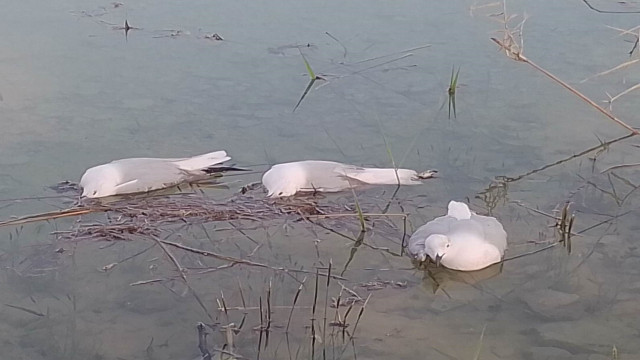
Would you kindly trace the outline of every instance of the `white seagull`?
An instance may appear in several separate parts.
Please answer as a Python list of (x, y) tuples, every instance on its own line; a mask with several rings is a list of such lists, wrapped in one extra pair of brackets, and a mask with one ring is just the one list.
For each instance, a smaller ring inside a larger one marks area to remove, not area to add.
[(330, 161), (308, 160), (273, 165), (263, 176), (262, 182), (268, 191), (268, 197), (280, 197), (291, 196), (299, 192), (336, 192), (367, 184), (382, 185), (412, 185), (421, 184), (420, 180), (433, 177), (436, 171), (432, 170), (419, 173), (413, 170), (386, 168), (367, 168)]
[(420, 261), (424, 261), (429, 257), (437, 264), (441, 264), (445, 267), (456, 270), (469, 271), (479, 270), (501, 261), (507, 245), (507, 235), (499, 221), (492, 217), (478, 215), (470, 210), (467, 205), (461, 202), (451, 201), (448, 206), (448, 211), (447, 215), (439, 217), (420, 227), (411, 237), (409, 241), (409, 252)]
[(218, 151), (188, 158), (132, 158), (116, 160), (106, 164), (96, 166), (86, 170), (79, 183), (83, 189), (82, 197), (95, 198), (132, 193), (145, 192), (170, 187), (185, 182), (190, 182), (207, 179), (214, 173), (230, 170), (244, 170), (227, 166), (215, 166), (231, 159), (225, 151)]

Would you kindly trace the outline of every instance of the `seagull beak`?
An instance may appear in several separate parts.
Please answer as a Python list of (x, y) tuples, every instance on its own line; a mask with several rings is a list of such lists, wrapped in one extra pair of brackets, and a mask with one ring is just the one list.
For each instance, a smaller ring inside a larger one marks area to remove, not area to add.
[(439, 268), (441, 261), (441, 260), (443, 256), (444, 255), (438, 254), (436, 254), (435, 263), (437, 268), (438, 266)]

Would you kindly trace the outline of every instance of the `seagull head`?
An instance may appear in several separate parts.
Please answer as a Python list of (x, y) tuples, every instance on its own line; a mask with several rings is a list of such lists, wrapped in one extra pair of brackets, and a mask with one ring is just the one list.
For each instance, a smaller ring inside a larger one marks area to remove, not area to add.
[(83, 188), (82, 197), (95, 198), (101, 197), (108, 196), (113, 194), (112, 190), (116, 187), (112, 184), (101, 182), (93, 183), (86, 184)]
[(105, 164), (88, 169), (82, 177), (80, 183), (83, 190), (82, 197), (95, 198), (107, 196), (115, 194), (116, 188), (120, 182), (120, 175), (116, 169), (110, 164)]
[(294, 195), (299, 191), (307, 181), (307, 174), (304, 168), (295, 163), (284, 163), (275, 165), (263, 175), (262, 182), (268, 192), (268, 197), (285, 197)]
[(432, 259), (439, 267), (441, 259), (446, 255), (451, 245), (449, 237), (445, 235), (439, 234), (431, 234), (425, 241), (424, 254), (421, 254), (423, 258), (422, 261), (426, 260), (426, 256)]

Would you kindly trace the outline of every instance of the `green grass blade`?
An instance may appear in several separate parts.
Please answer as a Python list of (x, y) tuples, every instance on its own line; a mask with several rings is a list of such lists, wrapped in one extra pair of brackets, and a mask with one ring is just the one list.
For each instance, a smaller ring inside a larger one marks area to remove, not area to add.
[(457, 118), (456, 107), (455, 93), (452, 97), (452, 104), (454, 116), (454, 118)]
[(309, 92), (316, 80), (316, 78), (313, 78), (309, 83), (299, 100), (293, 110), (294, 113), (303, 100)]
[(310, 81), (307, 87), (303, 93), (295, 107), (294, 106), (293, 113), (297, 109), (310, 90), (316, 80), (318, 79), (306, 58), (300, 49), (298, 47), (298, 49), (303, 60), (311, 80)]
[[(459, 77), (460, 67), (459, 67), (454, 77), (453, 78), (453, 84), (454, 92), (457, 87), (458, 77)], [(453, 72), (453, 69), (452, 70)]]
[(310, 65), (305, 57), (300, 50), (299, 50), (306, 67), (306, 68), (311, 79), (314, 80), (316, 79), (316, 76)]
[(458, 117), (457, 116), (456, 111), (455, 94), (456, 95), (457, 84), (460, 70), (460, 66), (456, 72), (453, 65), (450, 80), (450, 85), (448, 89), (449, 100), (448, 103), (449, 112), (448, 116), (450, 120), (451, 114), (451, 110), (453, 109), (454, 118)]
[(450, 79), (449, 93), (452, 94), (454, 91), (455, 93), (454, 81), (454, 76), (455, 66), (452, 66), (452, 69)]
[(355, 256), (355, 255), (359, 248), (364, 242), (364, 240), (366, 232), (361, 230), (356, 240), (350, 250), (349, 258), (347, 260), (340, 274), (342, 276), (344, 276), (344, 274), (348, 268), (349, 264), (351, 263)]
[(356, 209), (360, 223), (362, 232), (366, 232), (365, 220), (356, 194), (354, 189), (352, 187), (351, 191), (352, 190), (354, 196), (355, 204)]

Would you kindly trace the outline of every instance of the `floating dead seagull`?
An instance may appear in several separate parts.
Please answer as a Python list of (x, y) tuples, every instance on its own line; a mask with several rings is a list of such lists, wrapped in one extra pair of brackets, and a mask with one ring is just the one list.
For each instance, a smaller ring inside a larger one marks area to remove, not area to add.
[(455, 270), (468, 271), (479, 270), (501, 261), (507, 245), (507, 235), (502, 226), (496, 218), (478, 215), (470, 210), (467, 205), (461, 202), (451, 201), (448, 206), (448, 211), (447, 215), (439, 217), (420, 227), (411, 237), (409, 241), (409, 252), (420, 261), (425, 261), (428, 257), (436, 263)]
[(367, 184), (372, 185), (412, 185), (421, 184), (420, 180), (434, 177), (437, 171), (431, 170), (419, 173), (413, 170), (386, 168), (368, 168), (328, 161), (308, 160), (273, 165), (263, 176), (262, 182), (268, 191), (268, 197), (280, 197), (291, 196), (299, 192), (336, 192)]
[(245, 170), (229, 166), (218, 165), (231, 159), (225, 151), (217, 151), (189, 158), (132, 158), (116, 160), (109, 163), (92, 167), (85, 172), (81, 179), (80, 184), (83, 189), (82, 197), (95, 198), (132, 193), (143, 192), (166, 188), (185, 182), (190, 182), (208, 179), (212, 174), (232, 170)]

